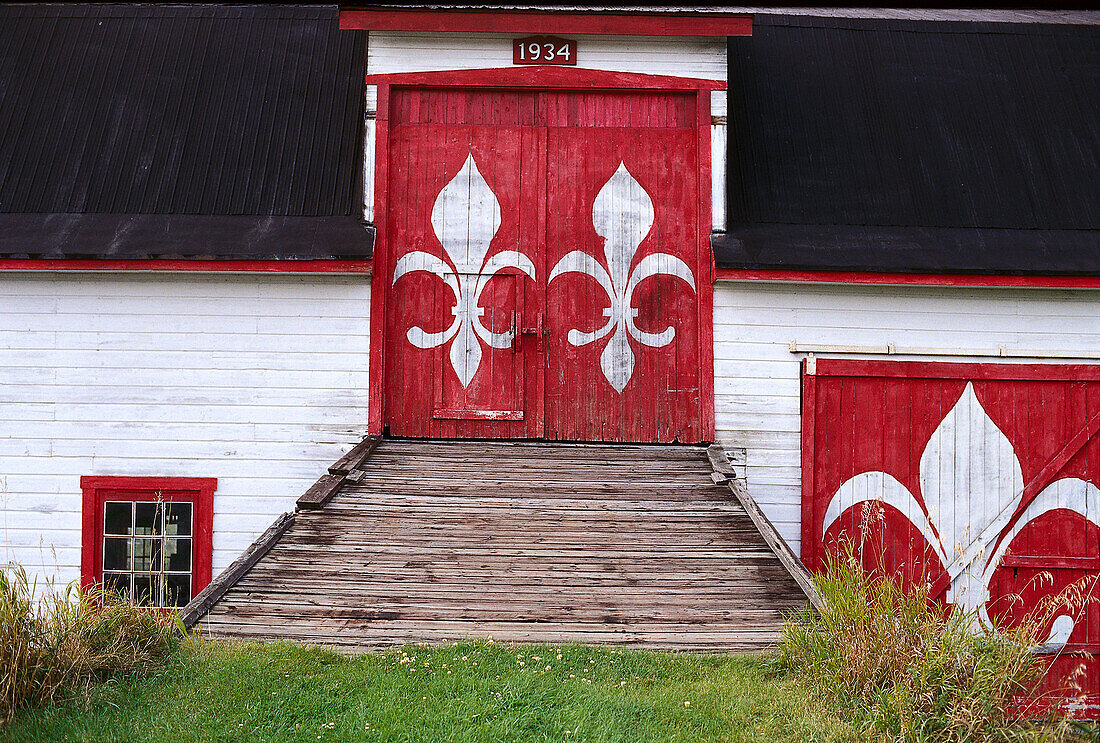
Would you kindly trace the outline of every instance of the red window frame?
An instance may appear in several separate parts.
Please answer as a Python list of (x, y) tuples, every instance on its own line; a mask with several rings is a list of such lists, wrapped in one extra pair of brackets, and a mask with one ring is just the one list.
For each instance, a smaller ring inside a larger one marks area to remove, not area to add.
[(193, 599), (212, 579), (212, 537), (213, 495), (217, 485), (217, 478), (102, 476), (82, 476), (80, 482), (82, 493), (82, 521), (81, 586), (86, 589), (103, 579), (104, 503), (110, 500), (140, 502), (162, 501), (167, 503), (190, 502), (193, 507), (191, 593)]

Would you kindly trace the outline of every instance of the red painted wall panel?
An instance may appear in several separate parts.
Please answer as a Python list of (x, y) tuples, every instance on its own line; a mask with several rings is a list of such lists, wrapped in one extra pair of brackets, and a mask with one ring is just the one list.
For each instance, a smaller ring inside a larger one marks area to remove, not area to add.
[[(835, 553), (843, 538), (862, 544), (863, 563), (906, 581), (930, 580), (939, 599), (974, 613), (983, 626), (1014, 621), (1075, 581), (1100, 595), (1100, 365), (1017, 365), (833, 361), (817, 359), (803, 376), (803, 560), (812, 569), (821, 570), (826, 554)], [(1083, 663), (1087, 672), (1080, 677), (1089, 706), (1100, 710), (1100, 679), (1087, 653), (1100, 652), (1100, 611), (1095, 603), (1052, 612), (1043, 630), (1063, 650), (1046, 684), (1066, 694), (1068, 680)]]

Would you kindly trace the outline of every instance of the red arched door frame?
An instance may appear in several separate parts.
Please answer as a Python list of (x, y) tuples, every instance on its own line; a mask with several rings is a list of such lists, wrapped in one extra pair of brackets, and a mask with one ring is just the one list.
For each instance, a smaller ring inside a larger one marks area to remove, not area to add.
[(617, 91), (632, 90), (694, 94), (697, 108), (698, 232), (700, 255), (710, 256), (708, 260), (700, 262), (696, 285), (698, 319), (699, 398), (702, 440), (714, 440), (713, 315), (713, 283), (715, 272), (709, 240), (711, 220), (710, 92), (727, 87), (723, 81), (575, 68), (527, 66), (527, 67), (367, 75), (365, 83), (377, 86), (377, 106), (374, 194), (376, 236), (371, 297), (369, 397), (369, 432), (377, 434), (383, 429), (386, 362), (385, 351), (386, 315), (390, 290), (388, 281), (378, 279), (392, 275), (395, 260), (389, 238), (393, 228), (388, 221), (390, 176), (387, 157), (390, 132), (391, 95), (396, 88), (499, 89), (503, 90), (532, 89), (591, 91)]

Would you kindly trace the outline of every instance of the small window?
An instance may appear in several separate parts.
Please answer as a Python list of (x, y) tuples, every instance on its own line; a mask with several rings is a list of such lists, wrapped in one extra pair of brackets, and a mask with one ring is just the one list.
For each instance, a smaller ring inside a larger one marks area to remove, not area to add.
[(167, 608), (185, 606), (211, 579), (212, 500), (217, 480), (207, 478), (85, 477), (80, 481), (83, 492), (83, 517), (82, 584), (87, 587), (98, 582), (140, 604)]

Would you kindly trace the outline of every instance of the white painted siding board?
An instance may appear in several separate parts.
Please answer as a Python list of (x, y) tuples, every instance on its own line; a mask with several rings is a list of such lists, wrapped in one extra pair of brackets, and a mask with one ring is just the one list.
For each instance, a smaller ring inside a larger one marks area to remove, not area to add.
[[(789, 343), (824, 344), (894, 345), (938, 349), (1022, 348), (1037, 354), (1036, 358), (954, 357), (946, 360), (1016, 363), (1043, 360), (1042, 354), (1093, 353), (1100, 345), (1100, 291), (952, 287), (861, 286), (718, 281), (714, 287), (716, 428), (718, 437), (728, 445), (748, 448), (747, 475), (751, 493), (797, 552), (800, 547), (801, 468), (800, 371), (801, 354), (790, 353)], [(945, 360), (927, 356), (877, 356), (881, 359)]]
[(364, 201), (363, 208), (364, 220), (368, 223), (374, 223), (375, 166), (377, 103), (377, 85), (366, 85), (365, 89), (363, 154), (364, 158), (363, 171), (363, 195)]
[(727, 200), (726, 189), (727, 147), (728, 142), (726, 117), (727, 105), (727, 93), (723, 90), (711, 91), (711, 154), (712, 228), (713, 232), (724, 232), (726, 228), (726, 204)]
[[(161, 369), (167, 366), (178, 370), (229, 371), (234, 372), (265, 371), (275, 368), (289, 372), (311, 372), (310, 363), (315, 358), (316, 350), (307, 347), (300, 350), (275, 354), (254, 352), (244, 356), (238, 353), (212, 352), (208, 354), (195, 354), (191, 351), (180, 351), (160, 349), (154, 357), (146, 351), (119, 350), (110, 354), (103, 354), (93, 350), (87, 351), (54, 349), (20, 350), (17, 356), (5, 360), (5, 369), (57, 369), (60, 364), (69, 370), (92, 369)], [(342, 354), (336, 350), (325, 355), (332, 368), (352, 373), (361, 359), (361, 352)]]
[(30, 570), (68, 582), (79, 574), (81, 475), (136, 475), (218, 477), (215, 499), (214, 572), (222, 570), (366, 431), (369, 342), (369, 281), (363, 277), (325, 276), (114, 275), (1, 274), (0, 289), (0, 558), (21, 560)]
[[(577, 67), (582, 68), (721, 80), (726, 81), (726, 39), (705, 37), (666, 37), (577, 35)], [(459, 34), (373, 31), (369, 33), (367, 74), (377, 74), (513, 67), (512, 40), (517, 34)]]

